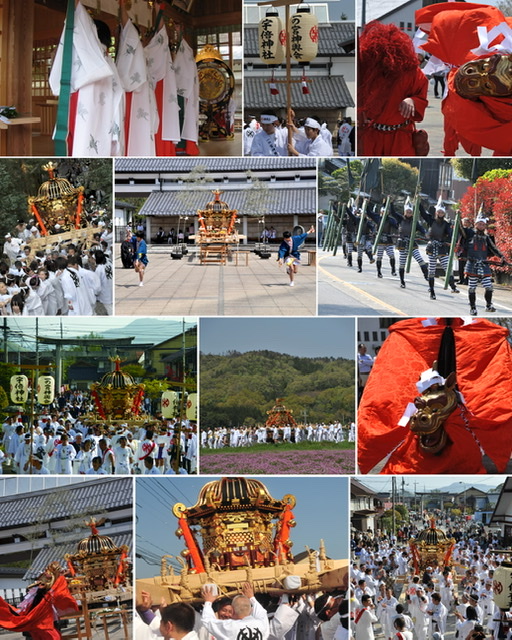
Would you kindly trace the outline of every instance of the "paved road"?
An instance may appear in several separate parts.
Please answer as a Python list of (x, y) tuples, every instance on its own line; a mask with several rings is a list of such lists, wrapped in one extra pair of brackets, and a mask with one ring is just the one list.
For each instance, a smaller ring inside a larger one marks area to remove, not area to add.
[[(460, 294), (453, 294), (450, 289), (444, 290), (444, 278), (437, 278), (435, 285), (437, 301), (430, 300), (428, 285), (416, 262), (412, 261), (411, 272), (406, 275), (406, 288), (402, 290), (398, 276), (391, 276), (389, 264), (386, 255), (383, 261), (383, 278), (378, 280), (375, 265), (371, 265), (365, 255), (363, 262), (363, 272), (358, 274), (357, 265), (349, 269), (341, 252), (334, 258), (332, 254), (319, 251), (318, 295), (319, 315), (366, 316), (418, 316), (457, 317), (469, 315), (467, 286), (458, 286)], [(477, 305), (479, 316), (488, 317), (512, 314), (512, 288), (495, 284), (493, 303), (497, 310), (496, 314), (486, 313), (483, 289), (479, 286), (477, 290)]]
[[(429, 156), (435, 157), (438, 156), (443, 156), (443, 141), (444, 137), (443, 122), (443, 117), (441, 111), (441, 99), (434, 98), (433, 85), (429, 84), (428, 97), (429, 104), (426, 110), (423, 122), (419, 123), (416, 127), (425, 129), (429, 135), (430, 151)], [(455, 156), (469, 156), (460, 146)], [(492, 151), (486, 149), (482, 149), (482, 156), (492, 156)]]
[(116, 260), (115, 279), (115, 314), (120, 315), (132, 315), (251, 316), (316, 316), (316, 269), (312, 266), (306, 266), (306, 255), (303, 251), (303, 263), (296, 278), (296, 284), (293, 288), (288, 285), (288, 277), (283, 268), (278, 268), (274, 254), (269, 260), (263, 260), (249, 251), (247, 267), (242, 255), (238, 266), (232, 261), (223, 266), (215, 264), (201, 265), (193, 253), (181, 260), (171, 260), (169, 253), (149, 253), (149, 262), (143, 287), (138, 286), (137, 274), (131, 269), (124, 269), (119, 259)]

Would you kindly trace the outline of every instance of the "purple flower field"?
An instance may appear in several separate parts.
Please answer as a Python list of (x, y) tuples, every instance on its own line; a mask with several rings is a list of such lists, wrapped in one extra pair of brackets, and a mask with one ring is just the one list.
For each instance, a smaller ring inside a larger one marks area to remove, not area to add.
[(353, 474), (355, 470), (355, 450), (317, 450), (295, 451), (290, 450), (281, 452), (241, 453), (220, 453), (201, 456), (200, 463), (200, 474), (263, 474), (274, 475), (297, 474), (325, 475), (336, 474)]

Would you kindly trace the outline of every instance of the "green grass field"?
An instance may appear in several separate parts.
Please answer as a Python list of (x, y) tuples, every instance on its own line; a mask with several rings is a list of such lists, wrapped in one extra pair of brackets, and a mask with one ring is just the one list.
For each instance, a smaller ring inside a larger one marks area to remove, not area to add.
[(282, 451), (328, 450), (355, 450), (355, 443), (346, 441), (341, 443), (327, 442), (304, 442), (296, 444), (292, 443), (270, 444), (261, 444), (248, 447), (225, 447), (218, 449), (201, 448), (200, 452), (202, 456), (206, 456), (210, 454), (227, 453), (258, 453)]

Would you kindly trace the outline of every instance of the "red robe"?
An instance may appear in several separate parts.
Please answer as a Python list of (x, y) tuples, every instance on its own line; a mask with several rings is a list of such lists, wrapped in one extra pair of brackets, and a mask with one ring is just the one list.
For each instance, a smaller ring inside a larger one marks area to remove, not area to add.
[[(454, 77), (458, 67), (469, 61), (490, 56), (493, 52), (482, 55), (476, 55), (470, 51), (479, 47), (480, 43), (477, 32), (477, 26), (484, 26), (488, 29), (507, 21), (512, 27), (512, 18), (506, 18), (497, 7), (472, 3), (454, 2), (447, 2), (432, 5), (416, 11), (416, 24), (430, 35), (428, 40), (421, 48), (453, 67), (448, 76), (448, 96), (443, 100), (442, 111), (449, 128), (453, 128), (460, 138), (476, 145), (491, 149), (499, 156), (512, 154), (512, 97), (496, 98), (483, 96), (476, 100), (471, 100), (460, 96), (455, 92)], [(500, 36), (488, 45), (496, 44), (503, 38)]]
[(397, 425), (407, 406), (418, 394), (416, 384), (422, 372), (432, 367), (433, 362), (438, 359), (438, 351), (445, 324), (441, 318), (438, 325), (423, 327), (421, 318), (399, 321), (388, 329), (390, 334), (384, 343), (375, 362), (365, 388), (358, 412), (358, 460), (361, 473), (369, 473), (374, 466), (396, 449), (384, 469), (383, 473), (470, 473), (483, 472), (477, 439), (500, 472), (504, 471), (512, 451), (512, 350), (506, 339), (509, 330), (482, 319), (465, 326), (460, 319), (453, 319), (457, 368), (457, 386), (463, 395), (469, 414), (469, 431), (465, 428), (458, 409), (446, 421), (446, 430), (453, 444), (438, 455), (432, 456), (419, 450), (409, 428)]
[(75, 598), (70, 594), (65, 576), (59, 576), (52, 587), (34, 608), (25, 613), (21, 612), (17, 615), (16, 609), (8, 604), (0, 597), (0, 627), (14, 632), (29, 632), (34, 640), (58, 640), (62, 637), (54, 627), (55, 614), (71, 610), (76, 612), (78, 608)]
[[(388, 125), (396, 125), (405, 121), (398, 108), (403, 99), (410, 97), (414, 99), (415, 113), (412, 119), (416, 122), (422, 122), (427, 103), (428, 80), (419, 67), (412, 72), (405, 74), (388, 86), (383, 86), (382, 95), (382, 101), (374, 112), (365, 111), (362, 115), (363, 120)], [(366, 156), (416, 156), (412, 141), (413, 123), (394, 131), (380, 131), (370, 126), (364, 126), (362, 122), (359, 129), (358, 154)]]

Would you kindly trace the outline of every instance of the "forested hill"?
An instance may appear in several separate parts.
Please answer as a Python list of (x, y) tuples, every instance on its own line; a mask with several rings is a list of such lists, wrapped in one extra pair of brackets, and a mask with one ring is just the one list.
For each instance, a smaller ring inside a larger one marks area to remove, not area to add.
[(200, 419), (202, 428), (262, 423), (267, 419), (266, 411), (272, 408), (277, 398), (282, 398), (285, 406), (292, 411), (297, 422), (303, 422), (306, 409), (308, 422), (328, 422), (332, 420), (342, 420), (346, 422), (354, 419), (354, 361), (340, 358), (313, 358), (297, 357), (266, 350), (241, 353), (233, 351), (223, 355), (200, 354)]

